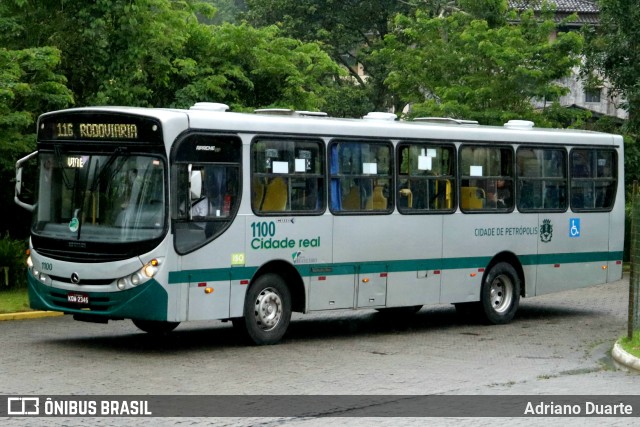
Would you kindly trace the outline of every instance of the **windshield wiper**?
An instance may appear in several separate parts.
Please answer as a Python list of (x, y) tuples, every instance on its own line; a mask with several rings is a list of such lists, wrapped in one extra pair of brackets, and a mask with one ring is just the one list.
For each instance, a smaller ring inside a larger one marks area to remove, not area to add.
[[(107, 160), (104, 165), (100, 169), (100, 171), (94, 174), (94, 178), (90, 187), (89, 190), (92, 194), (96, 189), (99, 183), (102, 179), (109, 168), (115, 161), (117, 158), (123, 154), (125, 150), (121, 147), (117, 147), (114, 152)], [(123, 162), (112, 174), (113, 176), (122, 166)]]

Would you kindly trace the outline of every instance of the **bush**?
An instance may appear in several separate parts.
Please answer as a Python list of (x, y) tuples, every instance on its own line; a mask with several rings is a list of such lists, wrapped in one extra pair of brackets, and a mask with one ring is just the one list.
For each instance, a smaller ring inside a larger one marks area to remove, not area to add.
[(21, 240), (14, 240), (5, 235), (0, 240), (0, 290), (20, 288), (26, 287), (26, 263), (25, 254), (27, 247), (26, 242)]

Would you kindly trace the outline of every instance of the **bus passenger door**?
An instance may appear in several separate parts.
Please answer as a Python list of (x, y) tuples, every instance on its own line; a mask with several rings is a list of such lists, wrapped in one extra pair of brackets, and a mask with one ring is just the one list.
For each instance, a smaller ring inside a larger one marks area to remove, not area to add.
[(386, 304), (387, 276), (387, 266), (384, 264), (367, 264), (360, 267), (357, 279), (357, 308), (385, 306)]

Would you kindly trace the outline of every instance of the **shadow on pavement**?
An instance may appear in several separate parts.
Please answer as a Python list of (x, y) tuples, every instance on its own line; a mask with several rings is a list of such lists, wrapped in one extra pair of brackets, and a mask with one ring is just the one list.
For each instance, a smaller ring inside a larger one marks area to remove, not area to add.
[[(445, 333), (470, 335), (479, 335), (489, 328), (530, 327), (542, 322), (546, 325), (562, 318), (593, 317), (593, 311), (559, 306), (522, 305), (513, 321), (509, 325), (497, 326), (486, 325), (461, 317), (451, 305), (425, 307), (414, 315), (396, 316), (371, 310), (338, 312), (307, 315), (295, 315), (280, 346), (288, 343), (363, 337), (370, 335), (430, 333)], [(228, 349), (246, 346), (235, 332), (230, 322), (204, 322), (184, 323), (171, 333), (164, 335), (148, 334), (138, 330), (130, 321), (113, 321), (106, 325), (87, 324), (98, 333), (93, 337), (65, 338), (64, 328), (60, 328), (59, 338), (46, 340), (47, 344), (91, 350), (156, 354), (161, 353), (169, 354), (199, 350), (224, 351)], [(120, 329), (123, 334), (115, 335), (114, 328)], [(60, 321), (73, 321), (68, 315)]]

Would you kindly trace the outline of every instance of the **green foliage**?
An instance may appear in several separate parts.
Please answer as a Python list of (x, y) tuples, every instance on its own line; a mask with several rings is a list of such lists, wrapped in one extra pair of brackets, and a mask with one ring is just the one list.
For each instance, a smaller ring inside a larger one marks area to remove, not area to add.
[(640, 358), (640, 331), (635, 331), (631, 339), (627, 336), (620, 338), (618, 342), (623, 349), (628, 353), (636, 357)]
[(26, 257), (25, 252), (27, 248), (26, 242), (21, 240), (14, 240), (5, 235), (0, 240), (0, 289), (6, 289), (26, 287)]
[(73, 94), (66, 88), (64, 76), (58, 71), (61, 58), (59, 49), (51, 47), (37, 47), (15, 50), (0, 48), (0, 181), (5, 183), (0, 189), (0, 201), (6, 210), (5, 215), (14, 219), (5, 223), (5, 228), (1, 231), (10, 230), (15, 237), (25, 236), (29, 218), (13, 202), (14, 191), (15, 161), (35, 149), (35, 123), (38, 115), (45, 112), (70, 106), (73, 102)]
[(273, 106), (313, 110), (321, 110), (324, 105), (324, 94), (335, 78), (343, 72), (317, 44), (303, 42), (280, 36), (276, 27), (268, 27), (257, 29), (244, 24), (239, 26), (225, 24), (214, 27), (201, 27), (193, 34), (186, 48), (191, 58), (174, 60), (174, 65), (176, 72), (174, 80), (176, 106), (188, 106), (197, 101), (215, 101), (227, 103), (235, 110)]
[(376, 53), (387, 61), (391, 70), (386, 81), (389, 86), (406, 104), (413, 103), (413, 115), (446, 116), (478, 120), (484, 124), (501, 124), (512, 118), (526, 118), (541, 121), (532, 104), (531, 99), (554, 101), (568, 90), (554, 81), (568, 75), (573, 67), (579, 64), (579, 56), (582, 46), (582, 38), (577, 33), (559, 33), (554, 41), (550, 37), (557, 27), (552, 20), (539, 21), (530, 10), (519, 17), (520, 25), (514, 25), (507, 22), (491, 27), (488, 22), (465, 13), (455, 13), (445, 18), (435, 18), (418, 11), (414, 17), (397, 16), (395, 31), (385, 38), (385, 48)]
[(640, 28), (637, 24), (640, 20), (640, 3), (636, 0), (600, 0), (600, 26), (584, 28), (588, 42), (586, 46), (586, 61), (583, 71), (584, 76), (589, 78), (592, 86), (600, 87), (605, 77), (613, 87), (613, 94), (621, 94), (627, 100), (624, 106), (629, 112), (629, 121), (627, 127), (631, 133), (640, 133), (640, 86), (637, 79), (640, 74)]
[(217, 25), (224, 23), (233, 23), (231, 24), (239, 23), (239, 19), (242, 13), (246, 12), (246, 5), (244, 0), (202, 0), (203, 2), (211, 5), (215, 8), (216, 12), (214, 16), (206, 19), (200, 18), (200, 21), (208, 24)]
[(30, 311), (28, 292), (26, 288), (21, 288), (5, 289), (0, 286), (0, 314), (6, 314)]
[[(394, 106), (394, 98), (383, 84), (387, 74), (386, 64), (375, 60), (371, 54), (379, 45), (388, 32), (394, 15), (399, 12), (409, 13), (417, 7), (409, 2), (390, 0), (355, 1), (351, 0), (320, 0), (309, 2), (294, 0), (247, 0), (248, 11), (246, 16), (249, 22), (259, 27), (275, 25), (287, 36), (308, 42), (318, 42), (330, 54), (334, 61), (344, 66), (349, 72), (352, 80), (334, 87), (335, 90), (344, 89), (352, 93), (351, 87), (354, 83), (367, 87), (368, 100), (364, 100), (362, 105), (356, 107), (359, 112), (364, 106), (373, 105), (376, 111)], [(366, 80), (358, 71), (357, 63), (362, 65), (367, 75)]]

